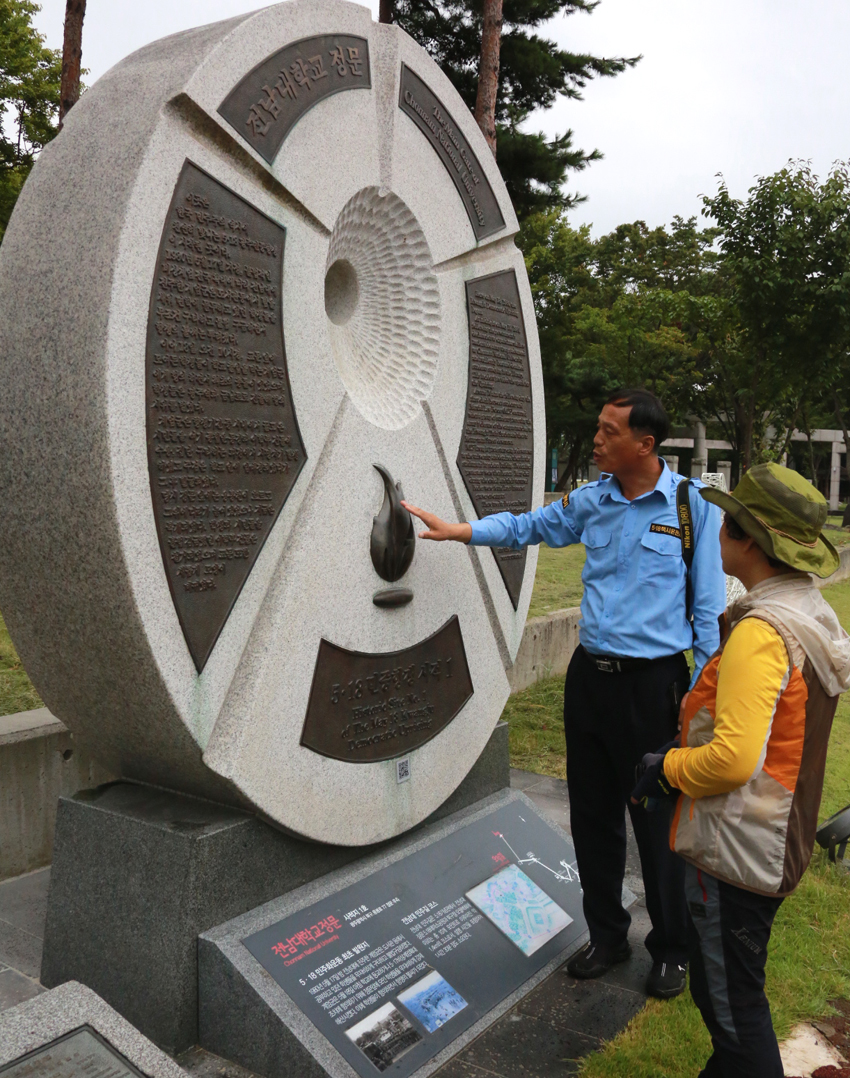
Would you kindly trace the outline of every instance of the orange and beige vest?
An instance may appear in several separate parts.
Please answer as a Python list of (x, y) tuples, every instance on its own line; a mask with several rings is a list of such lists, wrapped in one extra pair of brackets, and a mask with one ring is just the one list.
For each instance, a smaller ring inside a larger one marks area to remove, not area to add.
[[(676, 806), (670, 834), (671, 848), (686, 860), (725, 882), (765, 895), (784, 896), (795, 890), (812, 854), (823, 785), (827, 747), (838, 698), (827, 696), (798, 642), (787, 635), (766, 611), (756, 609), (745, 616), (761, 618), (780, 633), (789, 656), (789, 663), (763, 750), (763, 764), (747, 783), (727, 793), (693, 799), (682, 793)], [(724, 643), (705, 666), (687, 701), (682, 730), (682, 746), (697, 747), (709, 743), (714, 735), (718, 670)]]

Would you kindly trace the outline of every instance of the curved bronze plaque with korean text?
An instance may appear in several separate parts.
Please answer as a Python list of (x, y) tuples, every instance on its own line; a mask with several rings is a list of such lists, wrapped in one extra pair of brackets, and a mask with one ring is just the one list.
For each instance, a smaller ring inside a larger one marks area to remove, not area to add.
[(368, 40), (356, 36), (333, 34), (301, 39), (274, 53), (248, 73), (229, 94), (217, 111), (269, 164), (273, 161), (286, 137), (301, 117), (321, 100), (342, 91), (371, 88)]
[[(469, 369), (466, 413), (457, 464), (479, 518), (505, 510), (517, 514), (530, 511), (533, 491), (533, 419), (528, 348), (515, 271), (508, 270), (466, 282), (469, 334)], [(526, 562), (526, 549), (493, 548), (493, 553), (515, 610), (518, 604)]]
[(196, 668), (201, 671), (306, 459), (291, 396), (283, 340), (281, 301), (285, 229), (187, 160), (177, 184), (164, 229), (153, 284), (147, 336), (146, 383), (148, 459), (154, 512), (166, 574), (181, 625)]
[(410, 69), (402, 63), (400, 86), (399, 106), (413, 121), (428, 140), (447, 170), (461, 198), (477, 240), (484, 238), (504, 228), (505, 222), (495, 195), (482, 169), (477, 157), (450, 114), (426, 84)]
[(474, 693), (458, 618), (454, 616), (432, 636), (405, 650), (377, 654), (354, 652), (321, 639), (301, 740), (301, 744), (325, 756), (353, 763), (368, 763), (396, 758), (427, 743), (451, 722)]

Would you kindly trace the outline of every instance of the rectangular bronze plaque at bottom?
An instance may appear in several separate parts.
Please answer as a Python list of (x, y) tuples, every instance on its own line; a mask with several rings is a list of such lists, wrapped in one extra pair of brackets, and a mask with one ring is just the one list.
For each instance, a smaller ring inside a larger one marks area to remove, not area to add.
[(361, 653), (321, 640), (300, 744), (326, 756), (358, 764), (392, 759), (426, 743), (450, 723), (474, 693), (458, 617), (454, 616), (430, 637), (406, 649), (384, 653)]
[(0, 1068), (0, 1073), (7, 1078), (109, 1078), (144, 1078), (144, 1074), (122, 1057), (97, 1033), (88, 1026), (84, 1026)]

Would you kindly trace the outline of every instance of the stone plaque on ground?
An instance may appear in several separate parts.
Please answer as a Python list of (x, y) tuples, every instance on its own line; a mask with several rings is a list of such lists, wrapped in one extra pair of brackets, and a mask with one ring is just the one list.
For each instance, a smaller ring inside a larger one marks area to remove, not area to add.
[[(513, 993), (526, 991), (529, 982), (577, 949), (587, 933), (581, 910), (581, 890), (571, 842), (543, 818), (521, 794), (499, 796), (494, 804), (388, 855), (378, 855), (371, 863), (337, 873), (315, 885), (307, 903), (298, 891), (204, 935), (201, 945), (201, 1038), (209, 1048), (263, 1072), (274, 1036), (280, 1058), (286, 1050), (287, 1027), (298, 1034), (329, 1075), (346, 1074), (342, 1060), (364, 1078), (380, 1071), (407, 1078), (436, 1059), (441, 1062), (483, 1029)], [(298, 1047), (288, 1056), (291, 1073), (298, 1073)], [(239, 986), (227, 1015), (227, 992)], [(268, 1022), (268, 1008), (280, 1018), (281, 1026)], [(257, 1037), (260, 1021), (271, 1032)], [(266, 971), (278, 987), (271, 989)]]
[(185, 1072), (86, 986), (70, 981), (60, 987), (0, 1014), (0, 1074), (5, 1078), (152, 1078), (185, 1078)]
[(137, 1078), (143, 1073), (113, 1050), (106, 1041), (90, 1028), (84, 1027), (55, 1040), (0, 1069), (0, 1073), (10, 1078), (80, 1078), (83, 1074), (87, 1078)]
[[(156, 41), (116, 65), (81, 98), (27, 180), (0, 249), (0, 425), (7, 450), (0, 464), (0, 607), (28, 672), (50, 710), (122, 777), (251, 809), (297, 836), (351, 847), (381, 841), (421, 823), (458, 789), (486, 745), (509, 693), (507, 672), (520, 645), (537, 554), (520, 555), (419, 542), (397, 580), (407, 605), (378, 604), (384, 583), (370, 554), (373, 523), (385, 496), (379, 463), (411, 500), (451, 519), (539, 505), (544, 477), (545, 430), (541, 373), (532, 302), (507, 192), (473, 116), (435, 63), (397, 27), (375, 24), (367, 8), (340, 0), (294, 0)], [(404, 782), (395, 764), (409, 756)]]

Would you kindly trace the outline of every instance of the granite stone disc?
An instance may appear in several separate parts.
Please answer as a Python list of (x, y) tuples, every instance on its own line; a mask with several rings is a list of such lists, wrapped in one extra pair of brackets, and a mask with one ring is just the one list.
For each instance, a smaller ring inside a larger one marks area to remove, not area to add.
[(249, 807), (291, 832), (323, 842), (360, 846), (399, 834), (426, 818), (456, 789), (482, 751), (503, 708), (530, 598), (537, 555), (420, 542), (398, 586), (414, 594), (405, 605), (377, 605), (372, 597), (385, 586), (370, 557), (370, 535), (385, 494), (379, 462), (412, 500), (452, 520), (538, 505), (544, 477), (545, 420), (534, 314), (512, 207), (492, 156), (466, 106), (428, 55), (396, 27), (374, 24), (367, 9), (341, 0), (296, 0), (154, 42), (117, 65), (81, 98), (25, 185), (0, 252), (0, 606), (26, 668), (46, 703), (111, 768), (126, 777)]

